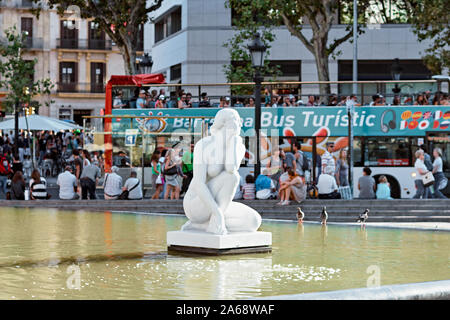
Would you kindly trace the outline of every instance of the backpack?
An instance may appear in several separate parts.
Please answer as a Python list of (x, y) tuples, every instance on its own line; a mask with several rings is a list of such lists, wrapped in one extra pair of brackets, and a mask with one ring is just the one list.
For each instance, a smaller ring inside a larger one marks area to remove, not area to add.
[(302, 160), (302, 169), (304, 173), (306, 171), (309, 170), (309, 162), (307, 158), (304, 154), (303, 151), (301, 154), (303, 162)]
[(309, 162), (307, 158), (303, 152), (302, 151), (298, 151), (300, 155), (301, 159), (301, 168), (304, 173), (306, 171), (309, 170)]
[(0, 155), (0, 175), (6, 176), (7, 175), (10, 173), (11, 173), (11, 167), (10, 163), (6, 157), (2, 155)]

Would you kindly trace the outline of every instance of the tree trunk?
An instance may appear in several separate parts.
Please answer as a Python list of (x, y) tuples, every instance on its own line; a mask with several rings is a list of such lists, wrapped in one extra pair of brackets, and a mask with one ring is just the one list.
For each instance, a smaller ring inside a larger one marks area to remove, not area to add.
[[(126, 43), (118, 48), (120, 49), (124, 62), (125, 73), (128, 75), (133, 75), (137, 74), (136, 65), (136, 51), (134, 51), (131, 45), (131, 43)], [(124, 41), (128, 42), (127, 40)]]
[[(330, 81), (329, 72), (329, 66), (328, 57), (325, 53), (318, 50), (314, 50), (314, 53), (317, 71), (319, 81)], [(329, 83), (327, 84), (320, 84), (319, 86), (319, 90), (321, 97), (321, 101), (323, 102), (327, 102), (328, 98), (331, 93), (331, 87)]]

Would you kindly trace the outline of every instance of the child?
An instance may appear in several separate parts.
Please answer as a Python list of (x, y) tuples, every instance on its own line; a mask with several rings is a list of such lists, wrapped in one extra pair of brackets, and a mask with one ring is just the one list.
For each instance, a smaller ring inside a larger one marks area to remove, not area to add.
[(28, 155), (24, 157), (23, 167), (25, 178), (27, 179), (31, 177), (32, 167), (32, 161), (30, 159), (30, 155), (29, 157)]
[(387, 180), (386, 176), (383, 175), (379, 177), (379, 183), (377, 187), (376, 196), (377, 199), (392, 199), (391, 195), (390, 186)]
[(246, 183), (242, 186), (243, 198), (245, 200), (254, 200), (255, 198), (255, 188), (254, 179), (252, 175), (247, 175), (245, 179)]

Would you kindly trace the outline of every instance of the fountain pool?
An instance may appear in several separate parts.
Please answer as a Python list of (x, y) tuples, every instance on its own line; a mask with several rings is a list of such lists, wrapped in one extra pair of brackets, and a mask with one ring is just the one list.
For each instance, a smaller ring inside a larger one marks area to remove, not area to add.
[(261, 230), (273, 233), (273, 252), (269, 254), (256, 254), (214, 257), (168, 255), (165, 238), (167, 231), (178, 230), (185, 221), (185, 217), (125, 213), (65, 212), (52, 209), (38, 210), (1, 208), (0, 216), (0, 299), (239, 299), (364, 287), (376, 277), (382, 285), (450, 279), (450, 233), (399, 229), (365, 228), (330, 225), (326, 227), (314, 224), (299, 225), (285, 222), (263, 221)]

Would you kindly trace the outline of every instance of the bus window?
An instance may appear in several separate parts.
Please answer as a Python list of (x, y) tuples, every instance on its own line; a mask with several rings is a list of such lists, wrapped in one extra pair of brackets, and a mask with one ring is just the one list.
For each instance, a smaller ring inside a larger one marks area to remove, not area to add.
[(353, 155), (354, 161), (353, 159), (354, 166), (363, 166), (362, 155), (362, 151), (361, 144), (362, 146), (362, 141), (360, 137), (355, 137), (353, 141)]
[(389, 137), (385, 138), (381, 137), (365, 137), (365, 157), (364, 166), (411, 166), (411, 160), (409, 151), (411, 143), (409, 138), (405, 137)]

